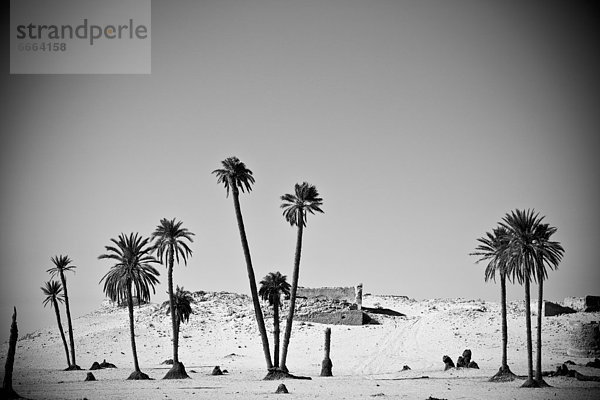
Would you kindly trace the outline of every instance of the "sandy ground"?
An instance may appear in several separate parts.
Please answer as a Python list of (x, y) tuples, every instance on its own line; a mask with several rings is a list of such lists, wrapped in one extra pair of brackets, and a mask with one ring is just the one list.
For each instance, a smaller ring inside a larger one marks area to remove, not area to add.
[[(288, 363), (291, 373), (312, 377), (312, 380), (288, 380), (284, 382), (290, 392), (287, 398), (308, 399), (356, 399), (375, 398), (426, 399), (430, 397), (447, 399), (600, 399), (600, 382), (584, 382), (565, 377), (547, 377), (547, 382), (553, 387), (542, 389), (521, 389), (522, 380), (506, 383), (490, 383), (486, 380), (499, 369), (501, 354), (500, 311), (497, 303), (459, 299), (441, 299), (417, 301), (394, 296), (365, 296), (364, 306), (389, 308), (404, 313), (405, 317), (374, 316), (381, 324), (364, 326), (332, 326), (331, 355), (334, 377), (326, 378), (319, 377), (325, 325), (299, 322), (294, 325)], [(160, 363), (171, 357), (170, 318), (156, 303), (135, 309), (137, 349), (142, 371), (155, 380), (148, 381), (126, 381), (133, 369), (126, 309), (117, 308), (106, 302), (96, 311), (74, 320), (77, 364), (86, 369), (95, 361), (107, 360), (119, 368), (92, 371), (98, 381), (84, 382), (87, 371), (61, 371), (67, 366), (64, 351), (56, 326), (25, 334), (20, 333), (15, 364), (14, 389), (23, 396), (32, 399), (194, 399), (200, 398), (265, 399), (282, 396), (274, 393), (280, 381), (261, 381), (266, 372), (259, 336), (255, 325), (251, 303), (247, 297), (235, 294), (209, 293), (199, 297), (189, 324), (181, 326), (180, 357), (192, 379), (184, 380), (160, 380), (170, 367)], [(567, 356), (572, 323), (600, 320), (600, 313), (578, 313), (544, 318), (544, 349), (543, 370), (553, 370), (568, 359), (578, 364), (569, 367), (587, 375), (600, 375), (600, 370), (583, 366), (592, 359)], [(509, 304), (509, 364), (514, 373), (526, 375), (525, 327), (522, 301)], [(443, 371), (442, 355), (448, 355), (455, 361), (467, 347), (481, 368)], [(222, 376), (211, 376), (210, 372), (216, 364), (230, 372)], [(8, 345), (5, 341), (0, 348), (4, 359)], [(272, 328), (272, 318), (267, 318), (266, 324)], [(401, 371), (406, 364), (411, 370)]]

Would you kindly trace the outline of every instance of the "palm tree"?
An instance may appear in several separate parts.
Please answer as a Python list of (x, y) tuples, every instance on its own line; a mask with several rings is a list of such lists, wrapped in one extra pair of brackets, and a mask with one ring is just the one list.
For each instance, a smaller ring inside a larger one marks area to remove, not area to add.
[(239, 199), (239, 190), (250, 192), (255, 181), (251, 170), (247, 169), (244, 163), (240, 161), (237, 157), (230, 157), (222, 161), (223, 168), (215, 170), (211, 172), (217, 176), (217, 184), (224, 184), (228, 198), (230, 190), (233, 198), (234, 207), (243, 250), (245, 258), (252, 299), (258, 328), (261, 336), (263, 351), (268, 370), (273, 370), (273, 364), (271, 359), (268, 338), (263, 315), (260, 305), (255, 276), (253, 268), (242, 215)]
[(69, 301), (66, 278), (64, 273), (68, 271), (73, 271), (77, 267), (72, 264), (72, 260), (67, 256), (59, 255), (51, 258), (54, 267), (47, 270), (47, 271), (53, 279), (56, 275), (60, 276), (61, 281), (64, 292), (64, 296), (68, 328), (69, 340), (71, 348), (71, 357), (70, 370), (79, 370), (81, 369), (76, 363), (75, 349), (72, 326)]
[(182, 227), (182, 221), (176, 222), (175, 219), (170, 220), (163, 218), (160, 223), (150, 237), (154, 242), (153, 251), (157, 253), (159, 262), (163, 263), (167, 263), (168, 275), (168, 289), (172, 324), (173, 340), (173, 366), (163, 379), (178, 379), (189, 378), (186, 372), (183, 364), (179, 362), (178, 353), (178, 345), (179, 341), (174, 301), (173, 282), (173, 268), (175, 259), (179, 265), (180, 259), (187, 265), (187, 259), (192, 253), (186, 241), (193, 242), (193, 233)]
[(543, 285), (544, 280), (547, 279), (548, 273), (546, 266), (553, 270), (557, 269), (564, 253), (564, 249), (559, 242), (551, 241), (550, 238), (558, 229), (554, 227), (551, 227), (547, 224), (540, 224), (535, 235), (536, 241), (535, 245), (537, 254), (535, 266), (538, 288), (537, 319), (537, 342), (535, 379), (541, 387), (549, 385), (542, 379), (542, 339)]
[(139, 303), (150, 300), (150, 287), (155, 294), (155, 286), (158, 282), (159, 273), (151, 264), (159, 262), (151, 255), (152, 249), (148, 245), (149, 239), (132, 233), (128, 236), (120, 234), (118, 240), (111, 238), (112, 245), (105, 246), (107, 253), (100, 255), (98, 259), (108, 259), (116, 262), (99, 282), (104, 281), (103, 291), (112, 301), (121, 302), (127, 302), (129, 314), (131, 344), (134, 361), (134, 371), (127, 379), (149, 379), (148, 375), (141, 372), (138, 362), (135, 339), (133, 307), (133, 288)]
[(286, 277), (279, 272), (271, 272), (263, 278), (264, 279), (260, 282), (261, 286), (259, 290), (259, 294), (263, 300), (267, 301), (273, 307), (274, 329), (274, 352), (273, 357), (274, 363), (274, 367), (278, 369), (279, 355), (280, 333), (279, 309), (282, 305), (281, 300), (281, 294), (289, 298), (290, 292), (290, 284), (287, 282)]
[(287, 318), (281, 357), (280, 368), (287, 373), (286, 361), (289, 343), (291, 334), (298, 284), (303, 232), (304, 227), (306, 226), (307, 212), (313, 214), (316, 212), (324, 213), (321, 208), (323, 200), (319, 196), (319, 194), (315, 186), (305, 182), (301, 184), (295, 184), (295, 193), (281, 196), (283, 215), (291, 226), (297, 226), (297, 238), (291, 289), (290, 302), (290, 306)]
[[(189, 317), (193, 312), (191, 305), (194, 301), (194, 299), (189, 291), (186, 290), (182, 287), (177, 286), (175, 291), (173, 295), (173, 301), (176, 317), (176, 326), (177, 334), (179, 334), (181, 321), (186, 323), (189, 321)], [(167, 312), (169, 315), (172, 312), (170, 306), (170, 300), (168, 300), (163, 303), (163, 307), (169, 305)]]
[(53, 307), (55, 311), (58, 326), (64, 346), (68, 365), (67, 370), (71, 367), (68, 348), (67, 343), (62, 325), (59, 308), (59, 302), (64, 302), (61, 284), (57, 281), (53, 280), (51, 281), (45, 282), (45, 287), (40, 288), (46, 297), (43, 302), (44, 307), (49, 304), (51, 308)]
[(507, 318), (506, 278), (511, 278), (511, 273), (515, 272), (509, 270), (509, 266), (506, 262), (505, 253), (509, 242), (508, 231), (503, 227), (494, 228), (493, 233), (487, 232), (485, 237), (476, 239), (480, 243), (476, 248), (476, 252), (469, 254), (480, 257), (476, 262), (489, 261), (485, 271), (485, 281), (496, 280), (496, 271), (500, 277), (501, 295), (502, 338), (502, 362), (499, 371), (489, 381), (513, 381), (517, 376), (511, 372), (507, 362), (507, 347), (508, 341)]
[(538, 236), (542, 218), (532, 210), (521, 210), (517, 209), (505, 215), (500, 225), (506, 229), (510, 238), (506, 252), (506, 261), (514, 271), (515, 277), (520, 284), (524, 283), (525, 291), (525, 303), (526, 335), (528, 359), (528, 378), (521, 387), (539, 387), (538, 382), (533, 379), (532, 335), (531, 331), (530, 282), (536, 279), (536, 266), (539, 252), (538, 245)]

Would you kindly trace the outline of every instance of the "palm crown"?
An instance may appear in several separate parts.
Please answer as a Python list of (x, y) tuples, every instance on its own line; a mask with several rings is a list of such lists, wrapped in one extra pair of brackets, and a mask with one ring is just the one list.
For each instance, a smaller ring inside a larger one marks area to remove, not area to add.
[(259, 290), (259, 294), (263, 300), (267, 300), (272, 307), (276, 302), (281, 305), (279, 301), (281, 294), (286, 295), (284, 296), (289, 297), (291, 285), (286, 280), (287, 277), (279, 272), (271, 272), (264, 277), (260, 282), (261, 286)]
[(283, 202), (280, 207), (284, 210), (283, 215), (288, 222), (293, 226), (297, 226), (300, 219), (303, 226), (306, 226), (307, 211), (312, 214), (319, 212), (323, 213), (322, 207), (323, 199), (319, 197), (319, 194), (315, 186), (305, 182), (301, 184), (295, 184), (295, 194), (285, 194), (281, 196), (281, 201)]
[(109, 271), (103, 276), (100, 282), (104, 281), (104, 291), (111, 300), (119, 302), (128, 301), (127, 294), (128, 289), (132, 284), (135, 289), (135, 294), (140, 302), (150, 300), (150, 287), (155, 294), (154, 285), (158, 283), (159, 272), (151, 264), (158, 262), (151, 254), (151, 248), (147, 246), (149, 239), (132, 233), (128, 236), (120, 234), (118, 240), (111, 239), (114, 245), (105, 246), (107, 253), (99, 256), (98, 259), (108, 259), (116, 261)]
[[(182, 287), (177, 286), (173, 296), (174, 307), (178, 324), (182, 322), (189, 322), (189, 317), (193, 312), (191, 305), (194, 301), (194, 299), (189, 291), (186, 290)], [(169, 299), (163, 303), (163, 306), (169, 306)], [(170, 312), (170, 308), (168, 308), (167, 312)]]
[(507, 229), (501, 226), (494, 229), (492, 233), (486, 231), (486, 236), (476, 240), (480, 243), (476, 248), (476, 251), (470, 255), (481, 257), (476, 262), (488, 261), (485, 272), (485, 281), (492, 279), (495, 281), (496, 272), (503, 273), (510, 279), (514, 270), (508, 270), (509, 264), (507, 263), (506, 254), (510, 239)]
[(250, 192), (255, 181), (252, 171), (246, 168), (245, 164), (238, 159), (237, 157), (233, 156), (222, 161), (223, 168), (214, 170), (212, 173), (216, 175), (218, 184), (222, 183), (227, 191), (227, 197), (229, 194), (230, 189), (235, 193), (239, 188), (243, 192), (247, 191)]
[(543, 217), (531, 210), (521, 210), (517, 209), (504, 217), (500, 225), (508, 231), (509, 237), (508, 245), (505, 251), (505, 256), (519, 283), (531, 279), (535, 281), (540, 273), (542, 278), (547, 277), (546, 265), (553, 269), (557, 268), (564, 250), (558, 242), (550, 241), (550, 237), (557, 229), (542, 223)]
[(175, 259), (179, 264), (180, 256), (186, 265), (187, 263), (187, 258), (193, 253), (185, 241), (193, 242), (192, 236), (195, 235), (186, 228), (181, 228), (182, 221), (176, 222), (174, 217), (171, 221), (163, 217), (151, 236), (151, 240), (155, 241), (152, 250), (157, 252), (159, 262), (162, 263), (170, 248), (172, 247)]
[(46, 296), (43, 302), (44, 307), (49, 304), (51, 308), (55, 300), (59, 302), (64, 302), (62, 291), (62, 287), (59, 281), (52, 280), (52, 281), (45, 282), (45, 287), (40, 288), (45, 296)]
[(71, 265), (72, 261), (68, 256), (61, 255), (55, 256), (51, 258), (52, 263), (56, 266), (47, 270), (48, 274), (49, 272), (52, 279), (57, 275), (59, 275), (63, 272), (69, 271), (73, 271), (77, 266)]

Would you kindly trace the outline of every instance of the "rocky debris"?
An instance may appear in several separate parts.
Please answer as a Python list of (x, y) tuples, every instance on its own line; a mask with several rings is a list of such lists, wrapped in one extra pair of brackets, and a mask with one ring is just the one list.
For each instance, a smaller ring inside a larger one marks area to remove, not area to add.
[(586, 363), (586, 367), (599, 368), (600, 368), (600, 359), (596, 358), (595, 360), (590, 362)]
[(445, 370), (452, 368), (468, 368), (479, 369), (478, 365), (475, 361), (471, 360), (472, 354), (471, 349), (465, 349), (462, 354), (462, 355), (458, 357), (457, 362), (455, 366), (451, 358), (447, 355), (443, 356), (442, 360), (445, 365)]
[(600, 382), (600, 376), (590, 376), (584, 375), (575, 371), (575, 378), (580, 381), (593, 381)]
[(159, 364), (163, 365), (173, 365), (173, 359), (167, 359), (165, 360)]
[(221, 366), (215, 366), (212, 371), (211, 374), (211, 375), (216, 376), (222, 375), (224, 374), (220, 367)]
[(100, 362), (100, 367), (103, 368), (117, 368), (115, 364), (110, 363), (106, 361), (106, 359), (105, 358), (101, 364)]
[(109, 363), (104, 359), (105, 360), (101, 363), (96, 362), (98, 361), (94, 361), (92, 365), (89, 369), (90, 370), (97, 370), (107, 368), (116, 368), (115, 364)]
[(551, 374), (550, 376), (562, 376), (575, 377), (576, 372), (575, 370), (571, 370), (567, 367), (566, 363), (561, 364), (563, 365), (557, 366), (556, 371)]
[(289, 392), (286, 386), (282, 383), (281, 383), (276, 390), (275, 394), (288, 394)]
[(96, 379), (92, 372), (87, 372), (87, 373), (86, 377), (84, 381), (96, 381)]
[(444, 371), (448, 370), (452, 368), (455, 368), (455, 365), (453, 361), (449, 356), (445, 355), (444, 355), (442, 359), (445, 365)]
[(412, 370), (411, 369), (411, 368), (407, 365), (405, 365), (402, 367), (402, 371)]

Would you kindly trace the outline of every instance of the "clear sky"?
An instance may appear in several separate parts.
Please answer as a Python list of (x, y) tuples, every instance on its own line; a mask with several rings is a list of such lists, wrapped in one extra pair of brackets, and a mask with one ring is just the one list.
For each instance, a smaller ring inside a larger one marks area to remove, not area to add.
[[(363, 284), (366, 293), (407, 295), (415, 298), (460, 297), (499, 300), (499, 286), (483, 282), (483, 268), (469, 255), (479, 238), (513, 208), (534, 208), (559, 230), (555, 236), (567, 251), (558, 271), (551, 272), (544, 288), (548, 300), (598, 293), (600, 273), (596, 251), (600, 238), (599, 76), (598, 11), (570, 2), (316, 0), (294, 1), (154, 1), (152, 5), (152, 74), (147, 76), (105, 75), (28, 76), (8, 75), (8, 58), (2, 58), (0, 175), (2, 187), (0, 245), (1, 259), (0, 338), (7, 337), (12, 305), (18, 308), (21, 334), (45, 326), (55, 328), (54, 312), (43, 308), (40, 288), (47, 279), (51, 255), (68, 254), (79, 268), (67, 277), (74, 317), (94, 310), (104, 297), (99, 281), (111, 263), (97, 260), (111, 238), (134, 231), (148, 236), (163, 217), (181, 219), (196, 234), (190, 263), (175, 268), (174, 281), (189, 290), (219, 290), (250, 293), (232, 203), (211, 173), (228, 156), (237, 155), (256, 175), (254, 191), (240, 197), (257, 279), (276, 269), (291, 276), (296, 233), (281, 217), (279, 197), (304, 180), (316, 185), (324, 200), (324, 214), (309, 218), (304, 240), (299, 284), (312, 287)], [(166, 300), (166, 270), (163, 266), (155, 302)], [(523, 299), (522, 287), (510, 287), (508, 299)]]

